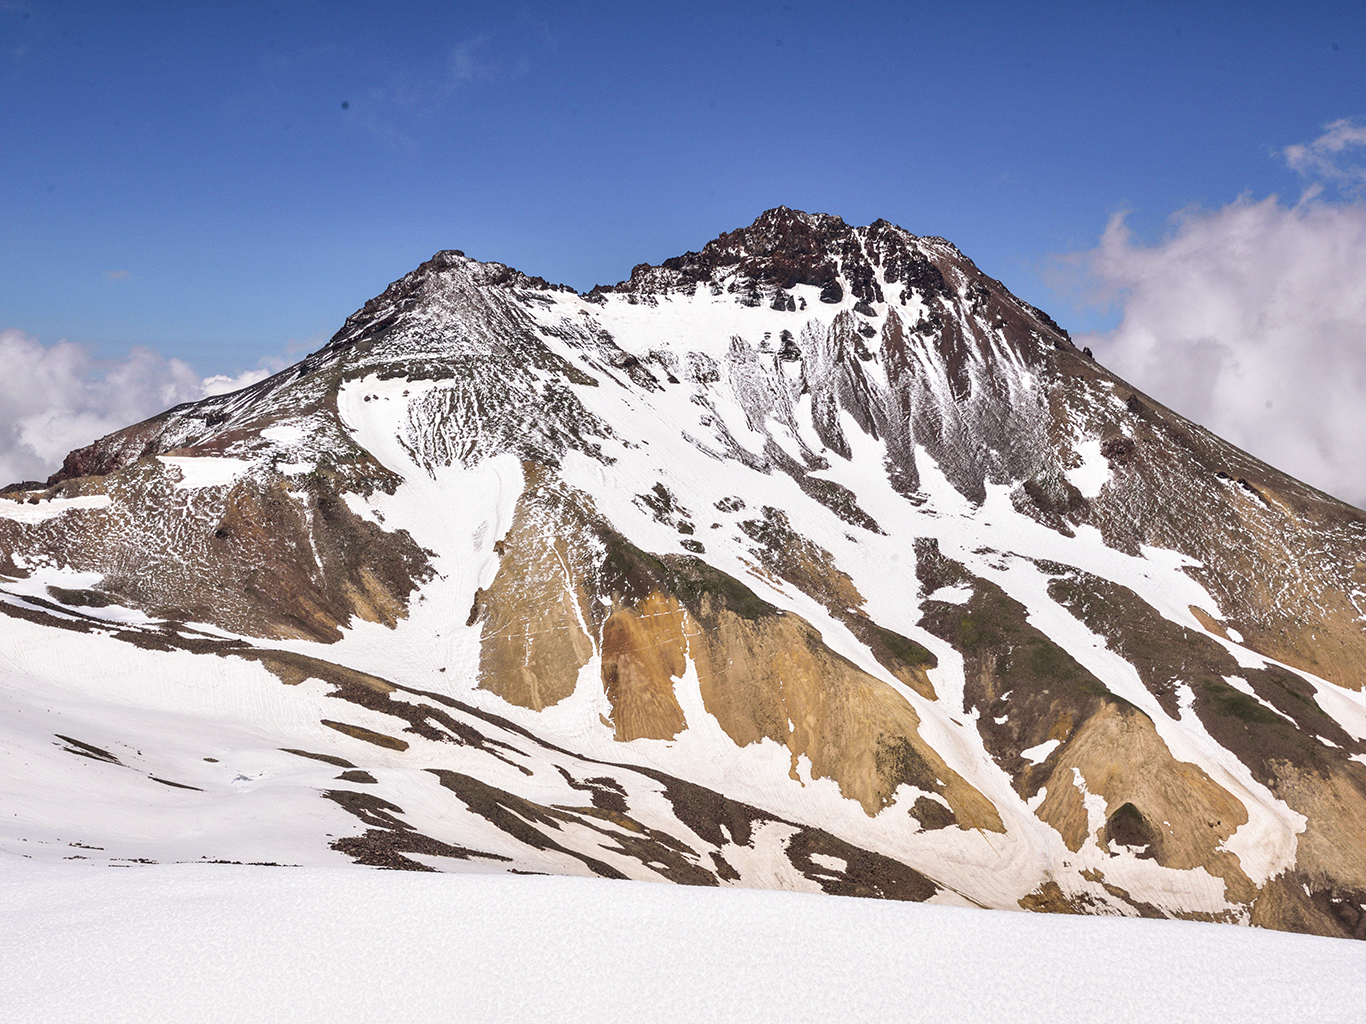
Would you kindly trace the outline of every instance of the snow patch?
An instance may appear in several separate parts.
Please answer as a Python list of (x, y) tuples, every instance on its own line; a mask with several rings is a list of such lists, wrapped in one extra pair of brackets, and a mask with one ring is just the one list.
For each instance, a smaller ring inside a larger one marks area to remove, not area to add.
[(1101, 452), (1101, 442), (1097, 439), (1089, 439), (1077, 445), (1075, 450), (1082, 460), (1082, 465), (1066, 472), (1067, 478), (1086, 499), (1096, 498), (1109, 478), (1110, 472), (1108, 461)]
[(841, 858), (817, 852), (813, 852), (809, 856), (812, 862), (833, 872), (842, 873), (846, 871), (848, 867), (848, 862)]
[(964, 605), (970, 600), (973, 594), (973, 588), (969, 585), (951, 585), (941, 587), (927, 596), (926, 600), (937, 601), (957, 605)]
[(286, 445), (292, 445), (302, 440), (308, 433), (305, 427), (297, 423), (284, 423), (261, 430), (260, 437)]
[(94, 495), (71, 498), (56, 498), (41, 500), (36, 504), (0, 499), (0, 518), (27, 524), (39, 523), (76, 509), (102, 509), (110, 506), (111, 498), (107, 495)]
[(1042, 764), (1052, 752), (1061, 745), (1061, 740), (1051, 739), (1035, 746), (1021, 751), (1021, 756), (1032, 764)]
[(219, 456), (164, 456), (158, 456), (159, 461), (180, 471), (182, 477), (176, 485), (176, 490), (183, 490), (227, 486), (233, 483), (253, 466), (253, 461)]

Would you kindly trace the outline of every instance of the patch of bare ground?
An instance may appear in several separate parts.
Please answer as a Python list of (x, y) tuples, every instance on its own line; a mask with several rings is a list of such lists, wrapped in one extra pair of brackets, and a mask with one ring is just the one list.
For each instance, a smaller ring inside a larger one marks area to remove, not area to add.
[(836, 560), (829, 551), (794, 531), (782, 510), (766, 506), (761, 509), (762, 518), (742, 521), (739, 526), (755, 543), (751, 552), (762, 566), (823, 604), (834, 617), (845, 624), (850, 630), (896, 678), (930, 700), (937, 699), (926, 670), (937, 665), (936, 657), (921, 645), (876, 623), (863, 610), (864, 599), (848, 575), (836, 567)]
[[(1366, 767), (1350, 758), (1366, 753), (1366, 745), (1350, 735), (1316, 703), (1314, 686), (1296, 674), (1273, 664), (1260, 669), (1239, 666), (1225, 648), (1206, 635), (1163, 618), (1128, 589), (1077, 571), (1050, 584), (1050, 594), (1134, 666), (1144, 684), (1171, 714), (1179, 717), (1178, 686), (1190, 687), (1195, 714), (1212, 737), (1246, 764), (1256, 779), (1309, 820), (1297, 843), (1296, 868), (1312, 892), (1366, 890)], [(1316, 931), (1340, 935), (1340, 926), (1315, 902), (1275, 893), (1258, 898), (1257, 921), (1274, 925), (1276, 913), (1287, 913), (1287, 922), (1317, 920)], [(1255, 695), (1249, 695), (1226, 681), (1231, 677), (1242, 678)]]
[[(1078, 851), (1090, 836), (1088, 815), (1076, 781), (1078, 774), (1089, 792), (1105, 798), (1106, 824), (1097, 838), (1103, 848), (1134, 847), (1163, 866), (1181, 869), (1200, 867), (1225, 880), (1230, 900), (1248, 901), (1254, 892), (1236, 857), (1220, 847), (1248, 819), (1244, 806), (1196, 765), (1174, 759), (1148, 715), (1118, 696), (1027, 620), (1027, 610), (990, 582), (970, 575), (961, 564), (944, 557), (932, 540), (917, 545), (918, 570), (924, 588), (931, 592), (945, 585), (971, 583), (973, 595), (965, 605), (926, 601), (922, 625), (954, 645), (965, 656), (965, 710), (979, 710), (978, 726), (990, 755), (1011, 775), (1018, 793), (1027, 798), (1048, 789), (1035, 814), (1058, 830), (1070, 849)], [(1021, 753), (1052, 740), (1057, 744), (1040, 764), (1026, 760)]]
[(404, 751), (408, 749), (409, 745), (407, 741), (356, 725), (338, 722), (325, 719), (320, 723), (353, 738), (379, 746), (399, 751)]
[(70, 479), (60, 486), (80, 492), (107, 493), (112, 503), (106, 508), (74, 510), (31, 525), (0, 518), (0, 551), (22, 550), (80, 571), (96, 571), (103, 577), (98, 591), (59, 590), (54, 599), (75, 608), (122, 604), (169, 621), (210, 623), (247, 636), (335, 641), (343, 628), (357, 618), (390, 626), (406, 616), (406, 603), (418, 584), (431, 575), (426, 556), (405, 532), (390, 532), (351, 511), (341, 496), (346, 489), (364, 486), (351, 474), (321, 468), (299, 480), (260, 466), (228, 486), (177, 490), (173, 469), (154, 458), (143, 458), (98, 479)]
[(506, 863), (511, 859), (501, 855), (483, 853), (443, 842), (418, 832), (399, 816), (404, 813), (401, 807), (374, 795), (347, 790), (329, 790), (322, 794), (369, 826), (362, 835), (339, 838), (332, 843), (332, 847), (362, 865), (400, 870), (435, 871), (433, 867), (405, 856), (410, 853), (464, 860), (475, 859)]
[[(525, 494), (503, 549), (499, 574), (479, 598), (471, 620), (482, 622), (481, 683), (516, 703), (535, 707), (537, 696), (570, 694), (591, 648), (579, 644), (584, 623), (597, 634), (582, 637), (600, 652), (604, 690), (613, 707), (611, 724), (618, 739), (671, 738), (688, 726), (673, 688), (691, 659), (698, 672), (704, 705), (736, 743), (742, 746), (766, 737), (789, 747), (795, 778), (800, 757), (808, 758), (813, 778), (831, 778), (871, 816), (891, 803), (902, 784), (942, 797), (948, 806), (920, 796), (909, 809), (925, 828), (1003, 828), (997, 811), (919, 736), (919, 715), (897, 691), (828, 649), (812, 625), (769, 605), (738, 581), (690, 555), (648, 555), (598, 519), (587, 498), (559, 485), (536, 486)], [(921, 693), (933, 697), (926, 670), (935, 660), (925, 648), (874, 623), (856, 607), (864, 602), (845, 574), (829, 568), (829, 553), (796, 537), (779, 511), (765, 509), (763, 519), (745, 523), (757, 542), (756, 552), (777, 571), (825, 602), (894, 674)], [(550, 537), (595, 537), (592, 549), (580, 542), (557, 545)], [(528, 618), (542, 628), (518, 628), (516, 624)], [(530, 466), (528, 479), (540, 481), (543, 472)]]
[(674, 680), (685, 675), (687, 660), (687, 616), (675, 598), (655, 593), (636, 603), (635, 608), (615, 607), (602, 626), (601, 657), (604, 692), (612, 705), (616, 738), (625, 742), (637, 738), (671, 739), (688, 726), (673, 688)]
[[(825, 646), (817, 630), (799, 616), (786, 614), (761, 600), (739, 581), (690, 556), (650, 556), (615, 536), (609, 540), (604, 580), (613, 582), (612, 591), (639, 603), (656, 593), (673, 595), (688, 613), (687, 652), (696, 666), (704, 705), (735, 743), (742, 746), (766, 737), (788, 747), (795, 778), (800, 757), (808, 758), (812, 777), (834, 779), (845, 796), (858, 801), (871, 816), (889, 804), (902, 783), (945, 797), (960, 828), (1003, 829), (993, 804), (949, 767), (918, 733), (919, 718), (913, 707), (891, 686), (874, 678)], [(886, 756), (889, 747), (907, 756)]]
[(1050, 391), (1050, 452), (1069, 451), (1073, 437), (1099, 437), (1110, 471), (1106, 486), (1090, 501), (1047, 499), (1035, 516), (1064, 531), (1083, 523), (1096, 526), (1110, 546), (1136, 554), (1144, 544), (1180, 551), (1198, 562), (1187, 570), (1218, 601), (1224, 623), (1237, 629), (1251, 649), (1354, 690), (1366, 685), (1366, 636), (1352, 595), (1366, 588), (1366, 562), (1359, 556), (1366, 539), (1366, 514), (1299, 481), (1239, 450), (1073, 352), (1061, 349), (1054, 355), (1057, 373)]
[(467, 624), (481, 626), (479, 685), (512, 703), (537, 710), (555, 705), (573, 692), (580, 670), (594, 654), (594, 638), (585, 632), (583, 623), (599, 624), (584, 587), (590, 564), (580, 539), (584, 534), (564, 518), (574, 516), (562, 492), (542, 467), (530, 461), (524, 463), (525, 488), (517, 504), (510, 532), (494, 546), (500, 560), (497, 574), (488, 588), (478, 593)]

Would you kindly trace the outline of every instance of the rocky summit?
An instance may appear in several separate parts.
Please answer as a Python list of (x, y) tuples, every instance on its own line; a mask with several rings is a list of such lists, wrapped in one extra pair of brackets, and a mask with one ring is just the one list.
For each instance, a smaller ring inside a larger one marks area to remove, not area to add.
[(1366, 937), (1366, 514), (1252, 458), (1117, 378), (944, 239), (778, 208), (700, 248), (585, 294), (450, 250), (440, 253), (357, 310), (320, 351), (241, 392), (178, 407), (73, 452), (48, 483), (9, 487), (0, 506), (0, 850), (48, 859), (356, 864), (413, 870), (580, 874), (715, 886), (769, 887), (1018, 910), (1171, 917)]

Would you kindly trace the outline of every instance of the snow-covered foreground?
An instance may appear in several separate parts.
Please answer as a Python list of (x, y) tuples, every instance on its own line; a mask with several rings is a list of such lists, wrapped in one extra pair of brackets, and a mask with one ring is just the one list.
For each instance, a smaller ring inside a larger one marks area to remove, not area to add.
[(277, 869), (211, 865), (107, 866), (40, 863), (4, 855), (0, 863), (0, 1016), (7, 1022), (409, 1021), (993, 1021), (1314, 1021), (1320, 1024), (1360, 1020), (1366, 1003), (1366, 945), (1347, 941), (1188, 922), (1006, 913), (756, 890), (724, 890), (554, 877), (418, 874), (326, 868)]

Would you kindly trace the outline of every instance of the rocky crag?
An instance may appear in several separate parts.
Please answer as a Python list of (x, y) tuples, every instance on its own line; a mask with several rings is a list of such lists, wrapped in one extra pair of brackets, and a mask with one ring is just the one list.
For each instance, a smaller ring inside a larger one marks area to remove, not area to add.
[(322, 350), (249, 389), (176, 408), (73, 452), (54, 478), (0, 494), (0, 728), (6, 732), (0, 847), (29, 855), (131, 860), (333, 861), (412, 869), (578, 873), (698, 884), (778, 887), (1010, 909), (1181, 917), (1363, 938), (1366, 896), (1366, 514), (1259, 462), (1119, 380), (945, 240), (780, 208), (691, 252), (586, 294), (444, 251), (361, 307)]

